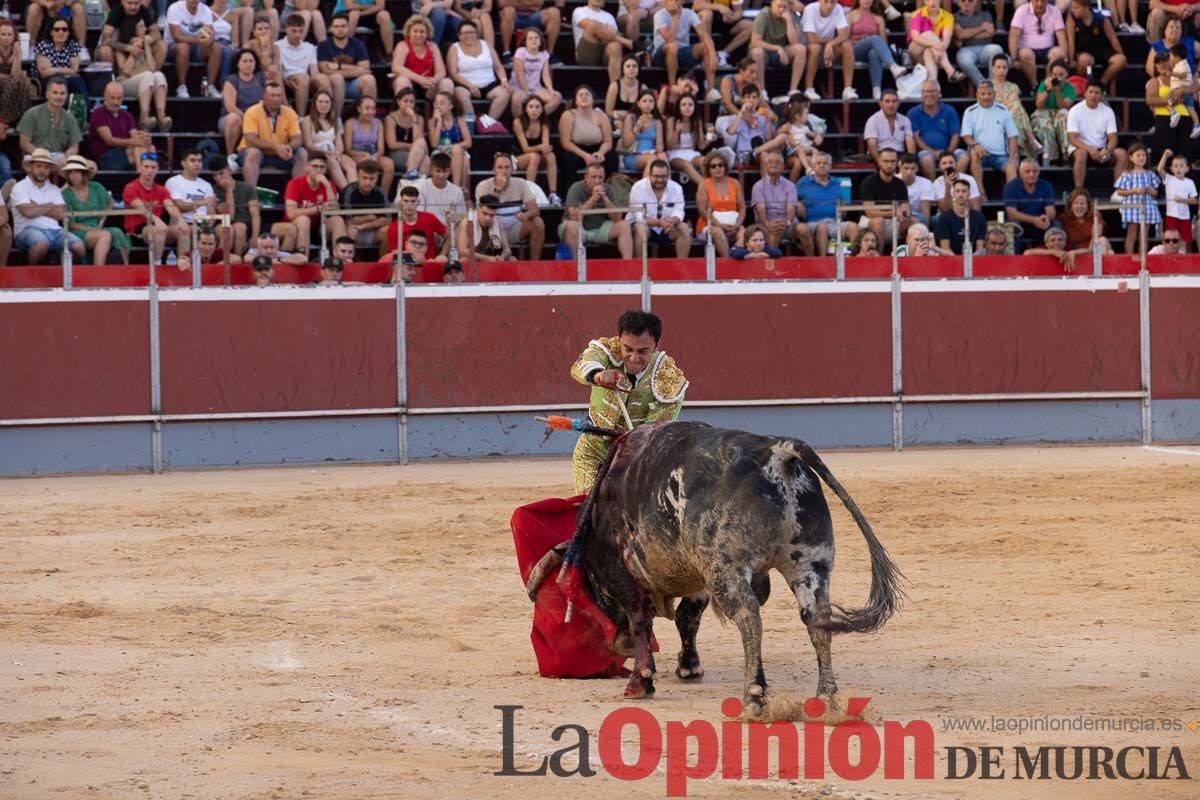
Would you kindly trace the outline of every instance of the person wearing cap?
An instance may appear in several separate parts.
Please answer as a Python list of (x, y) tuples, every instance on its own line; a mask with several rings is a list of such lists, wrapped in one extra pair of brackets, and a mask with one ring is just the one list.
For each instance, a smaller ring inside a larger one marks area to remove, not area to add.
[[(141, 210), (145, 216), (129, 215), (124, 217), (124, 229), (131, 236), (140, 236), (142, 240), (152, 251), (152, 262), (160, 263), (167, 243), (174, 242), (178, 253), (178, 266), (181, 271), (190, 268), (186, 256), (190, 251), (190, 235), (181, 213), (165, 187), (156, 182), (159, 167), (157, 153), (142, 153), (139, 159), (138, 177), (124, 187), (122, 197), (127, 208)], [(160, 215), (164, 210), (171, 223), (165, 222)]]
[(465, 282), (465, 273), (462, 264), (457, 261), (451, 261), (446, 264), (443, 273), (443, 283), (450, 284), (457, 284)]
[[(64, 245), (64, 223), (66, 208), (62, 192), (50, 179), (58, 165), (47, 150), (39, 147), (31, 153), (26, 176), (13, 187), (9, 200), (13, 213), (14, 240), (18, 248), (27, 251), (28, 264), (44, 263), (49, 255), (52, 259), (62, 252)], [(76, 258), (82, 261), (85, 255), (84, 242), (75, 234), (65, 233), (65, 244)]]
[(73, 115), (65, 109), (68, 93), (66, 82), (60, 77), (55, 76), (47, 80), (45, 90), (46, 102), (30, 108), (21, 118), (16, 127), (21, 151), (26, 154), (27, 160), (38, 148), (47, 151), (56, 167), (61, 167), (70, 155), (77, 154), (83, 137), (78, 123)]
[(258, 287), (264, 287), (272, 285), (273, 281), (273, 268), (275, 261), (269, 256), (261, 255), (256, 257), (251, 261), (253, 271), (254, 285)]
[(84, 240), (86, 248), (92, 252), (92, 263), (102, 265), (107, 263), (110, 249), (115, 248), (121, 252), (123, 263), (128, 266), (131, 242), (121, 228), (104, 226), (105, 218), (104, 213), (113, 209), (113, 202), (110, 194), (102, 184), (94, 181), (97, 170), (96, 164), (78, 155), (69, 158), (61, 171), (65, 178), (64, 199), (67, 210), (71, 212), (98, 212), (96, 216), (76, 217), (69, 220), (67, 228)]
[(341, 285), (344, 267), (342, 259), (335, 257), (325, 258), (325, 260), (321, 265), (321, 272), (319, 285)]

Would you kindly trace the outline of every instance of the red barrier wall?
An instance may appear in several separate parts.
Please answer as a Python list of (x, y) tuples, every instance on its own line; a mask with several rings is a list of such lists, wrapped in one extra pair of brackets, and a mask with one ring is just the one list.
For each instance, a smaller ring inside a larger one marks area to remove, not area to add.
[(1171, 399), (1200, 398), (1200, 306), (1200, 288), (1151, 289), (1151, 351), (1152, 393), (1155, 398)]
[(149, 415), (151, 402), (149, 308), (147, 301), (99, 301), (75, 302), (21, 302), (0, 304), (0, 420), (80, 416)]

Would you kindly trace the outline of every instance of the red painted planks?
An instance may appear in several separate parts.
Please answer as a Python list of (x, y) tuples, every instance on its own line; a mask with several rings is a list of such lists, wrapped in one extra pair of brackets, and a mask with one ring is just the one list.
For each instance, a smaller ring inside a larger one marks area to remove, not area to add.
[(1138, 292), (1133, 291), (1048, 291), (904, 293), (903, 300), (903, 384), (905, 394), (944, 394), (1111, 391), (1135, 391), (1140, 389)]
[(164, 413), (286, 411), (391, 407), (397, 405), (395, 307), (393, 300), (261, 300), (172, 302), (164, 297), (160, 311), (162, 351), (162, 396)]
[(1152, 394), (1155, 399), (1187, 399), (1200, 398), (1200, 314), (1200, 289), (1186, 288), (1152, 288), (1150, 301)]
[(0, 419), (21, 419), (58, 417), (146, 415), (150, 413), (150, 368), (149, 307), (146, 301), (109, 301), (63, 302), (50, 301), (31, 303), (5, 303), (0, 306), (0, 407)]

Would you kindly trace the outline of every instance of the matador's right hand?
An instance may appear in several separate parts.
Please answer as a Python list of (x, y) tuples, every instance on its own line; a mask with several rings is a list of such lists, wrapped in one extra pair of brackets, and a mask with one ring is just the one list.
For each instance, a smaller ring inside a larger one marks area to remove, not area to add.
[(622, 376), (620, 370), (611, 369), (604, 370), (596, 374), (593, 379), (593, 383), (604, 388), (616, 390), (619, 387)]

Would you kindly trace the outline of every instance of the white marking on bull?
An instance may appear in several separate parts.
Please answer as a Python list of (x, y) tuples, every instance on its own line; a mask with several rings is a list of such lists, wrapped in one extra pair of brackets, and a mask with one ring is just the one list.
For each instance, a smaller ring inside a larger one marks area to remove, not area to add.
[[(682, 465), (671, 472), (663, 495), (666, 505), (673, 509), (675, 518), (679, 524), (683, 525), (687, 501), (684, 489), (684, 479)], [(671, 488), (675, 488), (675, 494), (671, 493)]]

